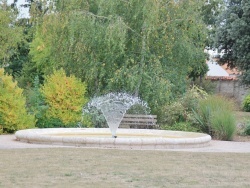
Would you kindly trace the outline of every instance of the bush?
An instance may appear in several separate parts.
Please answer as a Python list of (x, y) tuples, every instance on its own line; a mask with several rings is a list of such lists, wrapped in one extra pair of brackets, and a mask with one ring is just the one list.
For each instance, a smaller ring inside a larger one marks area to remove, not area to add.
[(41, 128), (51, 128), (68, 127), (75, 126), (75, 124), (71, 124), (65, 125), (60, 119), (46, 116), (46, 113), (49, 108), (49, 107), (46, 103), (45, 105), (45, 100), (40, 91), (40, 83), (39, 78), (40, 77), (36, 76), (35, 77), (32, 88), (27, 88), (25, 92), (27, 96), (27, 106), (30, 112), (35, 115), (36, 120), (36, 127)]
[(27, 97), (27, 106), (30, 113), (34, 114), (37, 121), (36, 122), (36, 127), (42, 128), (46, 128), (53, 127), (53, 125), (47, 123), (51, 122), (46, 119), (45, 115), (48, 108), (49, 107), (45, 105), (45, 102), (40, 91), (40, 87), (39, 78), (40, 77), (36, 76), (33, 82), (33, 87), (30, 87), (25, 90), (25, 93)]
[(218, 112), (214, 111), (211, 117), (211, 123), (212, 129), (214, 133), (214, 137), (221, 140), (232, 140), (235, 132), (236, 131), (236, 127), (235, 125), (236, 123), (235, 118), (232, 113), (228, 112), (230, 111), (219, 110)]
[(199, 124), (201, 131), (209, 134), (213, 137), (224, 140), (231, 140), (235, 132), (236, 128), (235, 118), (234, 118), (233, 114), (234, 106), (233, 102), (226, 98), (219, 96), (214, 95), (207, 97), (207, 98), (200, 101), (199, 104), (197, 111), (193, 111), (196, 119)]
[(84, 122), (82, 126), (84, 127), (88, 127), (103, 128), (108, 128), (108, 125), (104, 116), (102, 112), (100, 111), (102, 110), (98, 110), (98, 109), (94, 107), (90, 109), (89, 108), (87, 113), (87, 111), (83, 113), (82, 117), (84, 121), (82, 122)]
[(250, 112), (250, 95), (247, 95), (244, 99), (242, 105), (244, 111), (249, 112)]
[(248, 125), (247, 127), (246, 125), (245, 132), (244, 131), (245, 135), (250, 135), (250, 125)]
[(216, 90), (216, 82), (210, 81), (212, 80), (202, 79), (203, 80), (196, 79), (194, 83), (196, 85), (200, 88), (202, 88), (206, 93), (210, 94), (214, 94)]
[(158, 115), (158, 123), (162, 124), (171, 125), (172, 125), (176, 123), (181, 121), (185, 121), (185, 109), (181, 102), (177, 101), (170, 104), (171, 105), (166, 105), (163, 109), (163, 114), (160, 115), (160, 118)]
[(84, 97), (86, 90), (86, 85), (74, 76), (72, 75), (67, 77), (64, 70), (60, 69), (61, 70), (56, 71), (51, 75), (45, 77), (44, 85), (42, 86), (41, 91), (45, 101), (45, 104), (48, 105), (48, 109), (45, 115), (47, 119), (59, 119), (64, 125), (68, 126), (72, 126), (72, 125), (76, 126), (82, 119), (81, 113), (82, 111), (82, 107), (87, 101), (86, 97)]
[(198, 130), (197, 127), (192, 126), (190, 123), (186, 122), (180, 122), (178, 123), (173, 124), (175, 125), (168, 126), (170, 125), (161, 126), (161, 129), (167, 130), (180, 131), (195, 132), (199, 132), (199, 128)]
[(250, 135), (250, 120), (246, 121), (246, 122), (244, 126), (244, 130), (243, 134), (246, 135)]
[(160, 124), (167, 125), (173, 125), (176, 123), (181, 122), (185, 122), (194, 123), (193, 113), (192, 111), (197, 109), (198, 103), (199, 100), (206, 97), (207, 95), (208, 94), (201, 89), (195, 86), (194, 86), (188, 90), (182, 97), (177, 100), (179, 101), (175, 101), (170, 104), (163, 107), (163, 113), (158, 117), (158, 121)]
[(150, 114), (150, 110), (149, 107), (141, 105), (142, 104), (136, 104), (132, 106), (125, 112), (128, 114)]
[(247, 136), (245, 135), (249, 136), (250, 134), (250, 120), (248, 119), (247, 118), (244, 122), (240, 123), (237, 124), (237, 133), (238, 135)]
[(26, 108), (26, 99), (23, 95), (23, 90), (17, 86), (17, 82), (14, 82), (12, 76), (10, 76), (4, 73), (4, 69), (1, 68), (0, 71), (0, 132), (3, 133), (5, 132), (10, 133), (14, 132), (21, 129), (32, 128), (35, 126), (35, 117), (32, 115), (27, 113)]

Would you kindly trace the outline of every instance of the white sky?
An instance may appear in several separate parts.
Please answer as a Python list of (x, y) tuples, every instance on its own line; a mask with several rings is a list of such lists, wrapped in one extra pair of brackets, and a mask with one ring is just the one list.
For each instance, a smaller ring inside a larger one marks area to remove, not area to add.
[[(27, 1), (23, 0), (18, 0), (17, 2), (17, 6), (19, 10), (19, 15), (20, 13), (19, 18), (29, 17), (29, 8), (20, 7), (20, 5), (25, 3)], [(8, 4), (10, 4), (14, 2), (14, 0), (7, 0)]]

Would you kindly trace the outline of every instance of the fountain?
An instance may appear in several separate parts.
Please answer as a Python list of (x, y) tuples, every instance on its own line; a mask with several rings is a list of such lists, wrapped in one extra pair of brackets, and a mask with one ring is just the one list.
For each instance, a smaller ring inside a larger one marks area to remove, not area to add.
[[(107, 122), (109, 128), (60, 128), (38, 129), (30, 129), (17, 131), (15, 135), (17, 140), (30, 143), (34, 143), (58, 145), (62, 145), (84, 147), (113, 148), (132, 149), (173, 149), (188, 148), (203, 147), (209, 145), (211, 138), (209, 135), (201, 133), (174, 131), (143, 129), (118, 129), (120, 123), (124, 115), (129, 108), (134, 105), (137, 104), (141, 105), (147, 109), (147, 104), (138, 98), (125, 93), (109, 93), (109, 94), (94, 98), (88, 103), (87, 107), (83, 108), (83, 113), (89, 112), (92, 107), (96, 108), (102, 112)], [(111, 131), (112, 138), (110, 135)]]
[(130, 109), (132, 105), (138, 104), (142, 106), (145, 110), (149, 108), (148, 107), (146, 103), (142, 101), (137, 97), (135, 97), (126, 93), (108, 93), (108, 94), (98, 97), (94, 98), (88, 103), (87, 108), (83, 108), (83, 113), (89, 112), (92, 107), (94, 107), (101, 111), (104, 116), (110, 130), (113, 138), (116, 138), (116, 132), (122, 120), (124, 115), (128, 109)]

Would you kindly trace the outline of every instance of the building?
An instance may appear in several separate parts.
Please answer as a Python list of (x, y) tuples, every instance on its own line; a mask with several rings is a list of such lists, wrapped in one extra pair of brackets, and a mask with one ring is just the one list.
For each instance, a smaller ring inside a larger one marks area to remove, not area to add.
[(214, 60), (207, 61), (208, 67), (209, 67), (209, 71), (207, 72), (206, 79), (208, 79), (216, 83), (216, 93), (235, 99), (235, 101), (239, 104), (241, 104), (244, 98), (249, 92), (249, 87), (247, 87), (241, 84), (238, 78), (240, 76), (240, 72), (235, 69), (230, 69), (226, 64), (224, 65), (220, 65), (216, 62), (215, 58)]

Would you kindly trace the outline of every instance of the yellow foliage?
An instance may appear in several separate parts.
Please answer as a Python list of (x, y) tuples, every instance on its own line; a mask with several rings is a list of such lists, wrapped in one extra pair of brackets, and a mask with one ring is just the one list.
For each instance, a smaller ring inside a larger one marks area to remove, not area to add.
[(41, 88), (41, 92), (44, 96), (46, 102), (49, 106), (46, 116), (61, 119), (64, 124), (75, 123), (81, 121), (82, 107), (87, 101), (84, 95), (86, 91), (86, 85), (80, 81), (81, 80), (72, 75), (68, 77), (63, 69), (59, 69), (61, 70), (56, 71), (51, 75), (46, 77), (43, 87)]
[(13, 81), (13, 80), (12, 76), (10, 76), (4, 73), (4, 69), (0, 67), (0, 128), (0, 132), (13, 132), (20, 129), (30, 128), (34, 127), (35, 123), (35, 117), (32, 115), (28, 114), (25, 107), (26, 105), (26, 99), (23, 95), (23, 90), (17, 86), (17, 82)]

